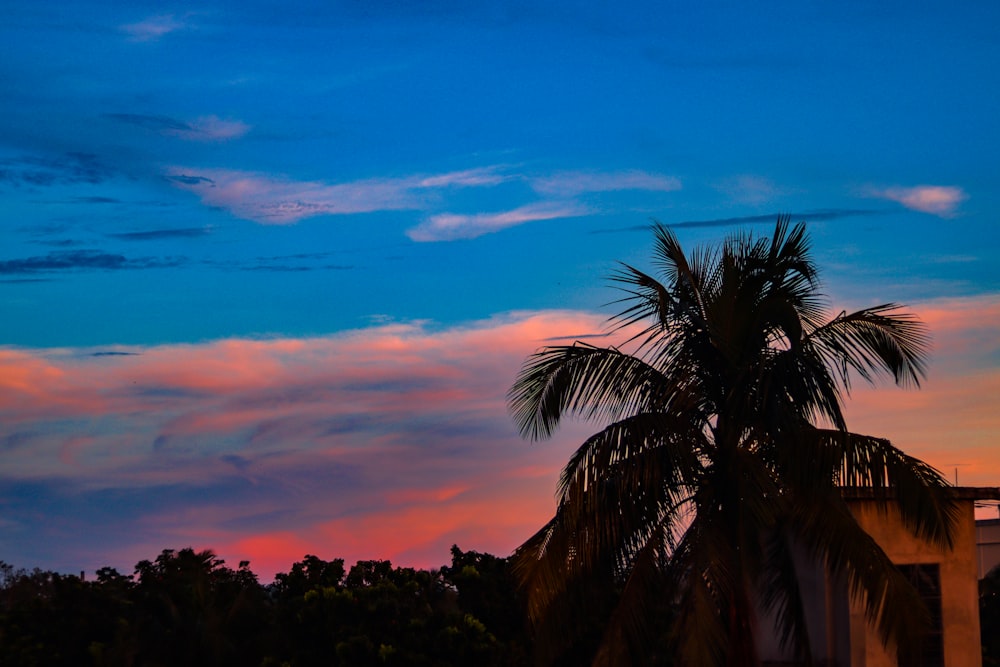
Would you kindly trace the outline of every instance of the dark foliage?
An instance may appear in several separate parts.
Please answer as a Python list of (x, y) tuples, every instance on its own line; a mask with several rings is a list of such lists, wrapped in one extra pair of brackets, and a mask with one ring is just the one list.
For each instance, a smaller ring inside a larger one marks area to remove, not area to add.
[(452, 547), (452, 565), (429, 571), (395, 567), (388, 561), (360, 561), (347, 571), (341, 559), (326, 561), (309, 554), (269, 585), (261, 585), (246, 561), (233, 570), (210, 551), (164, 550), (155, 560), (138, 562), (132, 575), (123, 575), (111, 568), (102, 568), (93, 580), (38, 570), (25, 571), (0, 562), (0, 664), (18, 666), (154, 667), (172, 665), (292, 667), (353, 667), (394, 665), (444, 667), (464, 665), (505, 666), (527, 665), (523, 601), (518, 597), (506, 559)]

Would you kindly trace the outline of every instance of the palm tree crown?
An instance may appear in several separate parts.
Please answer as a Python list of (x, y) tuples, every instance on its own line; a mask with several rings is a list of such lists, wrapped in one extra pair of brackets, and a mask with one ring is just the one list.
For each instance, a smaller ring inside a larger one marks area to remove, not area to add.
[(650, 613), (657, 600), (669, 595), (675, 614), (668, 643), (677, 661), (687, 665), (756, 665), (755, 628), (761, 611), (774, 619), (780, 640), (807, 663), (812, 655), (792, 555), (802, 549), (849, 585), (888, 644), (919, 630), (921, 603), (879, 547), (857, 524), (841, 496), (841, 486), (862, 486), (897, 502), (903, 522), (919, 537), (949, 545), (955, 511), (939, 472), (882, 439), (848, 432), (841, 405), (854, 375), (870, 382), (886, 374), (898, 384), (919, 386), (930, 338), (921, 322), (892, 303), (827, 318), (804, 226), (780, 217), (770, 239), (741, 233), (687, 256), (668, 227), (654, 226), (656, 277), (626, 264), (612, 277), (624, 290), (621, 313), (611, 319), (613, 331), (630, 336), (622, 348), (575, 345), (547, 347), (528, 357), (508, 395), (511, 413), (524, 437), (547, 438), (566, 414), (592, 419), (605, 425), (576, 450), (560, 476), (556, 516), (515, 552), (515, 562), (529, 595), (529, 610), (544, 643), (545, 627), (556, 627), (563, 640), (571, 634), (558, 617), (571, 611), (587, 582), (613, 579), (620, 593), (593, 664), (631, 664), (649, 652)]

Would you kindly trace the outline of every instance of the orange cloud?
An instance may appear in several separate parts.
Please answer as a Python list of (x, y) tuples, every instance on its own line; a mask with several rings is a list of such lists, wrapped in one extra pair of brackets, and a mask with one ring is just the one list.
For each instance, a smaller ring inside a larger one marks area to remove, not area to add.
[[(412, 322), (305, 339), (223, 340), (201, 344), (123, 348), (129, 355), (95, 356), (94, 350), (0, 348), (0, 445), (4, 460), (0, 481), (51, 494), (45, 512), (66, 511), (57, 522), (85, 521), (77, 507), (94, 508), (98, 518), (75, 531), (85, 536), (100, 527), (102, 544), (118, 544), (115, 553), (135, 554), (137, 544), (152, 545), (148, 558), (164, 547), (210, 546), (231, 564), (247, 558), (265, 579), (311, 552), (323, 558), (389, 558), (401, 565), (432, 567), (445, 563), (449, 544), (506, 555), (551, 515), (558, 470), (595, 425), (568, 421), (547, 444), (521, 441), (506, 412), (505, 393), (525, 357), (541, 347), (603, 332), (604, 317), (589, 312), (520, 312), (440, 331)], [(951, 475), (957, 465), (962, 484), (1000, 484), (1000, 459), (993, 442), (1000, 429), (994, 398), (1000, 394), (1000, 297), (980, 297), (915, 304), (936, 337), (929, 378), (920, 392), (856, 385), (847, 416), (852, 430), (885, 436)], [(24, 526), (26, 539), (45, 539), (35, 520), (7, 511), (9, 522)]]
[(928, 377), (920, 390), (901, 390), (893, 388), (857, 385), (848, 406), (849, 425), (853, 430), (888, 437), (898, 446), (936, 466), (951, 479), (958, 467), (959, 482), (965, 485), (982, 486), (1000, 486), (1000, 453), (995, 444), (1000, 428), (1000, 412), (996, 408), (1000, 385), (1000, 297), (988, 296), (940, 300), (915, 305), (913, 309), (926, 322), (934, 337), (934, 350), (931, 356)]

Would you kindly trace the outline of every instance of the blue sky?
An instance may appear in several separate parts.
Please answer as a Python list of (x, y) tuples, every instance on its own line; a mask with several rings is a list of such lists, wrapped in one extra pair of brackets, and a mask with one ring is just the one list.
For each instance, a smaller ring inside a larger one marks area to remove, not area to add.
[[(975, 483), (997, 484), (1000, 468), (989, 448), (997, 430), (989, 400), (999, 386), (1000, 258), (996, 156), (1000, 147), (1000, 8), (990, 3), (699, 3), (366, 3), (5, 3), (0, 37), (0, 343), (6, 380), (0, 379), (0, 560), (75, 570), (113, 564), (125, 569), (163, 548), (194, 544), (281, 570), (302, 555), (381, 557), (427, 566), (444, 562), (451, 540), (466, 548), (510, 552), (550, 510), (556, 472), (585, 425), (541, 446), (518, 441), (503, 409), (503, 395), (521, 360), (549, 338), (599, 332), (616, 260), (646, 264), (651, 219), (674, 225), (686, 245), (716, 241), (739, 227), (766, 233), (778, 212), (808, 221), (830, 299), (839, 309), (901, 301), (929, 320), (938, 343), (926, 389), (856, 408), (860, 423)], [(499, 520), (515, 495), (520, 520)], [(422, 527), (393, 542), (402, 524)]]

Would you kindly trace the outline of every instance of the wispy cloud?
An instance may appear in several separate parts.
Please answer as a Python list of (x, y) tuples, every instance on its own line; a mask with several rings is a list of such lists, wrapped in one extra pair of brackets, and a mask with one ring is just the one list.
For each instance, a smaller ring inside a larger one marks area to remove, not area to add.
[(529, 222), (579, 216), (588, 213), (586, 207), (573, 203), (539, 203), (525, 206), (507, 212), (467, 214), (440, 214), (429, 217), (425, 222), (407, 231), (409, 239), (419, 242), (446, 241), (461, 239), (470, 239)]
[(214, 115), (210, 115), (197, 118), (189, 124), (189, 129), (176, 133), (182, 138), (201, 141), (222, 141), (240, 137), (249, 132), (250, 126), (238, 120), (222, 119)]
[(312, 216), (363, 213), (382, 210), (398, 210), (419, 208), (422, 202), (413, 189), (414, 182), (390, 179), (373, 179), (344, 184), (292, 181), (261, 174), (221, 169), (201, 170), (194, 174), (187, 170), (178, 168), (170, 171), (175, 184), (198, 194), (204, 203), (226, 209), (239, 217), (267, 224), (289, 224)]
[(108, 180), (112, 175), (112, 170), (104, 164), (94, 154), (79, 152), (69, 152), (60, 155), (50, 156), (27, 155), (0, 160), (0, 182), (7, 182), (15, 185), (38, 186), (48, 186), (74, 184), (97, 184)]
[(627, 190), (672, 191), (681, 189), (682, 185), (679, 179), (670, 176), (637, 170), (614, 172), (590, 172), (586, 171), (560, 172), (549, 176), (530, 178), (529, 182), (532, 188), (543, 194), (564, 197), (571, 197), (590, 192), (603, 192)]
[(163, 14), (149, 17), (138, 22), (120, 26), (120, 30), (128, 35), (132, 41), (142, 42), (155, 41), (167, 34), (181, 30), (187, 27), (187, 23), (183, 20), (177, 18), (172, 14)]
[(477, 187), (497, 185), (510, 178), (502, 174), (499, 167), (484, 167), (446, 173), (439, 175), (418, 178), (417, 186), (423, 188), (466, 187)]
[[(468, 239), (528, 222), (585, 215), (591, 210), (573, 198), (586, 193), (637, 190), (666, 192), (679, 189), (682, 184), (674, 177), (634, 170), (617, 172), (562, 172), (546, 177), (530, 177), (510, 172), (507, 165), (494, 165), (438, 174), (368, 179), (344, 183), (331, 183), (319, 181), (296, 181), (275, 175), (226, 169), (203, 169), (175, 166), (167, 170), (168, 178), (177, 187), (196, 193), (205, 204), (227, 210), (238, 217), (266, 224), (290, 224), (309, 217), (324, 215), (340, 215), (397, 210), (426, 211), (427, 215), (423, 222), (407, 231), (408, 237), (417, 242)], [(430, 213), (443, 207), (444, 197), (453, 189), (494, 187), (511, 181), (526, 182), (535, 192), (552, 198), (521, 205), (509, 211), (465, 213)], [(177, 131), (171, 121), (157, 117), (129, 117), (126, 121), (149, 125), (165, 125), (170, 132)]]
[(715, 185), (716, 189), (723, 193), (736, 203), (751, 206), (757, 206), (771, 202), (787, 192), (768, 179), (761, 176), (749, 174), (741, 174), (725, 180)]
[(203, 116), (188, 122), (165, 116), (128, 113), (114, 113), (104, 115), (111, 119), (141, 127), (168, 136), (175, 136), (185, 140), (207, 142), (218, 142), (242, 137), (250, 130), (250, 126), (242, 121), (229, 119), (222, 119), (214, 115)]
[(108, 253), (97, 250), (52, 251), (46, 255), (6, 260), (0, 261), (0, 274), (27, 274), (95, 270), (127, 270), (174, 267), (184, 262), (181, 258), (154, 258), (150, 257), (128, 258), (123, 255)]
[(121, 203), (121, 200), (115, 198), (103, 196), (80, 196), (72, 198), (72, 203), (89, 204), (114, 204)]
[(913, 187), (868, 188), (865, 192), (866, 196), (885, 199), (899, 203), (910, 209), (943, 217), (951, 217), (955, 215), (959, 205), (969, 197), (962, 188), (954, 186), (921, 185)]
[(433, 192), (440, 188), (493, 186), (503, 181), (503, 177), (492, 168), (483, 168), (429, 176), (421, 175), (399, 178), (377, 178), (338, 184), (332, 184), (316, 181), (295, 181), (265, 174), (222, 169), (190, 169), (175, 167), (168, 171), (170, 179), (179, 187), (196, 193), (206, 204), (223, 208), (239, 217), (267, 224), (289, 224), (311, 216), (352, 214), (378, 211), (416, 209), (424, 208)]

